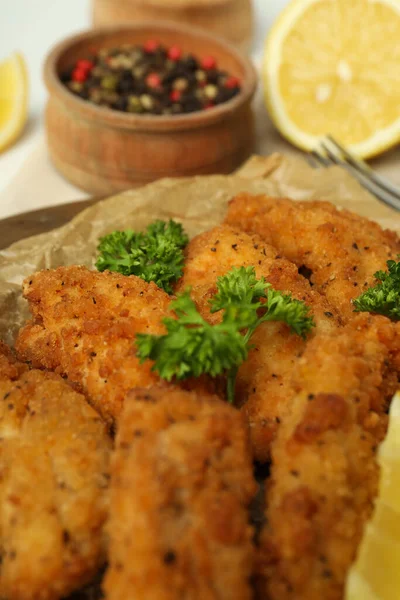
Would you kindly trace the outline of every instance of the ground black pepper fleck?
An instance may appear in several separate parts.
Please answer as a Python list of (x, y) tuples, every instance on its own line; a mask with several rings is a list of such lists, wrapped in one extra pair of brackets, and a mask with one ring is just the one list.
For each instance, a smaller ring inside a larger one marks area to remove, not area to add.
[(142, 46), (132, 46), (126, 45), (119, 48), (103, 49), (94, 55), (77, 60), (75, 64), (60, 74), (60, 79), (73, 94), (96, 105), (134, 114), (161, 115), (176, 115), (209, 109), (230, 100), (238, 94), (241, 88), (240, 79), (219, 68), (214, 58), (210, 56), (201, 58), (185, 53), (177, 46), (166, 47), (154, 40), (149, 40)]
[(175, 562), (176, 558), (176, 554), (171, 549), (164, 554), (164, 563), (167, 564), (171, 564)]
[(63, 542), (64, 544), (68, 544), (70, 540), (70, 535), (68, 531), (67, 530), (63, 530)]

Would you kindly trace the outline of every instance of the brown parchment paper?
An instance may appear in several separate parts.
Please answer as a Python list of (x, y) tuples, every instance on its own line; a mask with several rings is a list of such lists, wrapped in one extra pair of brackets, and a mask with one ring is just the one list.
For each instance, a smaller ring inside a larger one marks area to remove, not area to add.
[(207, 176), (178, 179), (164, 179), (141, 188), (123, 193), (101, 202), (85, 210), (66, 225), (56, 230), (17, 242), (7, 249), (0, 251), (0, 338), (12, 344), (18, 329), (29, 316), (26, 303), (21, 294), (22, 280), (37, 270), (72, 264), (93, 266), (99, 237), (116, 229), (132, 228), (140, 230), (156, 218), (166, 219), (173, 218), (182, 222), (186, 230), (191, 237), (216, 225), (224, 218), (228, 201), (235, 195), (244, 191), (256, 194), (266, 194), (277, 197), (290, 197), (297, 200), (318, 199), (328, 200), (340, 207), (344, 207), (375, 220), (383, 226), (400, 232), (400, 215), (381, 203), (367, 192), (343, 170), (337, 167), (327, 169), (313, 170), (302, 158), (273, 154), (268, 157), (254, 156), (235, 174), (228, 176)]

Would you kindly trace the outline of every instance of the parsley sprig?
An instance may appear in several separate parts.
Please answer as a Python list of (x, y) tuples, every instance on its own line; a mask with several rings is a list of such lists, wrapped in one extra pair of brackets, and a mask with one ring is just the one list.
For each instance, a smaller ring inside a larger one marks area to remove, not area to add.
[(306, 304), (272, 288), (264, 278), (257, 279), (254, 267), (241, 267), (233, 269), (217, 280), (217, 293), (211, 300), (211, 312), (223, 311), (222, 321), (214, 326), (207, 322), (199, 313), (188, 289), (170, 304), (170, 308), (175, 311), (177, 319), (168, 317), (163, 320), (167, 333), (163, 335), (140, 334), (136, 336), (137, 353), (142, 363), (148, 359), (155, 361), (152, 369), (169, 382), (174, 378), (181, 380), (206, 374), (215, 377), (223, 374), (227, 374), (227, 399), (233, 403), (236, 376), (238, 368), (247, 357), (251, 347), (250, 340), (255, 330), (261, 323), (269, 321), (280, 321), (286, 323), (293, 332), (304, 338), (315, 324)]
[(390, 259), (387, 263), (388, 271), (378, 271), (373, 275), (377, 281), (376, 285), (368, 289), (353, 301), (355, 312), (367, 312), (384, 315), (395, 321), (400, 320), (400, 263)]
[(124, 275), (135, 275), (148, 282), (152, 281), (168, 293), (172, 293), (172, 283), (181, 278), (184, 259), (183, 249), (189, 241), (180, 224), (171, 220), (167, 222), (159, 220), (148, 226), (145, 232), (135, 232), (131, 230), (115, 231), (101, 238), (98, 248), (99, 254), (96, 263), (96, 268), (100, 271), (109, 270), (118, 272)]

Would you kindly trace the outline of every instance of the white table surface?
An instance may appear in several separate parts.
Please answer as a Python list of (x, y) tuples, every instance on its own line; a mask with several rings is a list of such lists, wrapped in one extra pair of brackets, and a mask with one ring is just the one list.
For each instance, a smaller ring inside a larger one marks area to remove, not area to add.
[[(46, 99), (46, 91), (42, 81), (42, 67), (45, 56), (50, 48), (64, 37), (89, 27), (90, 23), (90, 0), (0, 0), (0, 61), (16, 50), (23, 52), (28, 64), (30, 83), (30, 99), (29, 120), (23, 135), (13, 147), (0, 155), (0, 218), (26, 210), (39, 208), (50, 203), (39, 181), (40, 174), (46, 169), (46, 177), (51, 179), (52, 195), (59, 188), (63, 201), (75, 200), (86, 196), (83, 192), (67, 184), (48, 164), (44, 165), (43, 112)], [(263, 41), (269, 28), (276, 17), (289, 0), (254, 0), (256, 14), (255, 18), (256, 32), (254, 46), (255, 55), (261, 51)]]

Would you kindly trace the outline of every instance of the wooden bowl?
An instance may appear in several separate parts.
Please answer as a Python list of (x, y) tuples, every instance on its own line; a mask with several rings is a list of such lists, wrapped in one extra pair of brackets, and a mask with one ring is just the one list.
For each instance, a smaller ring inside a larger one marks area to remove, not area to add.
[(209, 32), (219, 35), (231, 42), (239, 49), (246, 51), (250, 49), (253, 33), (253, 21), (252, 0), (93, 0), (93, 23), (96, 27), (107, 25), (138, 23), (148, 20), (166, 20), (203, 28)]
[[(196, 29), (158, 22), (153, 22), (134, 26), (92, 30), (67, 39), (52, 50), (45, 63), (44, 76), (49, 95), (46, 111), (46, 128), (49, 153), (54, 166), (71, 182), (92, 194), (103, 195), (142, 185), (162, 177), (170, 177), (232, 172), (252, 153), (255, 139), (251, 101), (256, 88), (256, 75), (251, 62), (223, 40)], [(97, 106), (72, 94), (59, 79), (59, 74), (80, 58), (104, 48), (115, 47), (124, 44), (143, 44), (148, 38), (155, 38), (165, 45), (179, 44), (184, 51), (199, 56), (206, 54), (215, 56), (221, 68), (240, 78), (242, 85), (240, 93), (230, 101), (205, 111), (174, 116), (135, 115)]]

